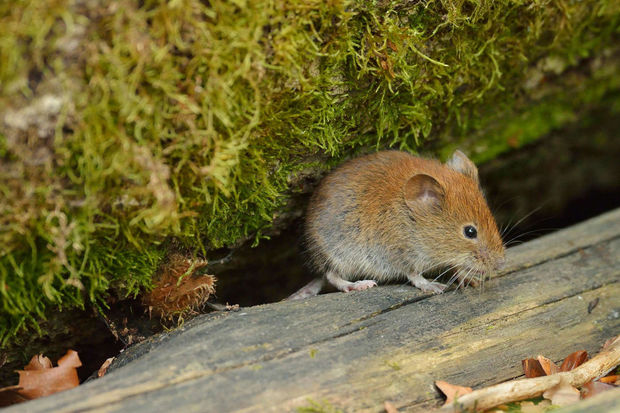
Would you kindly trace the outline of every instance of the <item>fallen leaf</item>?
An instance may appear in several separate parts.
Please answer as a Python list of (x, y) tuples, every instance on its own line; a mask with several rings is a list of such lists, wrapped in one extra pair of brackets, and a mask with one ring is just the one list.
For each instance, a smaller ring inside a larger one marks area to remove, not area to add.
[(531, 378), (545, 376), (546, 374), (542, 367), (540, 363), (537, 359), (530, 358), (522, 360), (522, 365), (524, 373), (527, 378)]
[(28, 400), (23, 396), (19, 394), (20, 387), (16, 385), (15, 386), (11, 386), (0, 388), (0, 407), (6, 407), (15, 404), (23, 402)]
[(75, 387), (79, 385), (79, 381), (76, 368), (82, 365), (77, 353), (72, 350), (68, 350), (66, 355), (58, 360), (58, 367), (52, 367), (51, 361), (46, 357), (39, 355), (34, 356), (23, 371), (18, 371), (19, 377), (19, 381), (18, 385), (21, 389), (17, 391), (20, 395), (28, 399), (33, 399), (45, 396)]
[(613, 337), (605, 341), (601, 349), (601, 351), (605, 350), (612, 345), (615, 341), (620, 339), (620, 335)]
[(391, 402), (387, 401), (385, 401), (384, 404), (384, 408), (386, 413), (397, 413), (398, 411), (398, 410)]
[(53, 367), (51, 360), (41, 354), (32, 357), (29, 363), (23, 369), (27, 371), (34, 370), (49, 369)]
[(587, 398), (595, 396), (605, 391), (610, 390), (616, 388), (616, 387), (610, 384), (605, 383), (598, 381), (591, 381), (582, 386), (581, 393), (582, 398)]
[(577, 367), (587, 361), (588, 357), (587, 351), (577, 351), (573, 353), (566, 357), (560, 367), (560, 371), (564, 372), (569, 371)]
[(540, 354), (537, 358), (542, 368), (546, 374), (546, 375), (550, 375), (553, 374), (560, 372), (560, 368), (551, 360), (541, 355)]
[(527, 378), (531, 378), (554, 374), (560, 372), (564, 372), (572, 370), (585, 362), (588, 358), (587, 352), (582, 350), (583, 351), (576, 351), (565, 358), (561, 366), (559, 367), (551, 360), (540, 355), (535, 359), (526, 359), (522, 360), (522, 364), (524, 373)]
[(620, 375), (609, 375), (599, 379), (600, 382), (608, 384), (620, 384)]
[(543, 393), (543, 397), (550, 400), (553, 405), (562, 406), (566, 406), (574, 403), (580, 400), (581, 395), (578, 389), (574, 387), (566, 380), (563, 377), (560, 382), (555, 386), (547, 390)]
[(455, 385), (449, 383), (444, 381), (435, 381), (435, 385), (445, 394), (447, 398), (444, 406), (451, 405), (456, 398), (472, 392), (472, 388)]
[(114, 359), (114, 357), (113, 357), (106, 359), (99, 369), (97, 374), (98, 376), (99, 377), (103, 377), (107, 372), (108, 367), (109, 367)]
[(68, 368), (77, 368), (82, 366), (81, 360), (80, 360), (77, 352), (73, 350), (68, 350), (66, 354), (59, 359), (57, 363), (59, 367)]

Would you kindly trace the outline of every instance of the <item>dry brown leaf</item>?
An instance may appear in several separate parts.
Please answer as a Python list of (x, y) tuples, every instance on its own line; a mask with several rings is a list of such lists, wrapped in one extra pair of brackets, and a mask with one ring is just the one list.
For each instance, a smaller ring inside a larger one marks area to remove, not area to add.
[(579, 390), (574, 387), (566, 380), (562, 378), (559, 383), (555, 386), (547, 390), (543, 393), (543, 397), (550, 400), (553, 405), (562, 406), (566, 406), (574, 403), (580, 400), (580, 394)]
[(53, 367), (51, 360), (41, 354), (32, 357), (29, 363), (24, 368), (25, 371), (34, 370), (48, 369)]
[(595, 396), (605, 391), (610, 390), (616, 387), (612, 385), (598, 381), (591, 381), (582, 386), (581, 393), (583, 399)]
[(537, 359), (530, 358), (522, 360), (522, 365), (524, 373), (527, 378), (531, 378), (545, 376), (546, 374), (542, 367), (540, 363)]
[(586, 351), (580, 350), (582, 351), (577, 351), (573, 353), (566, 357), (560, 367), (560, 371), (564, 372), (569, 371), (575, 368), (584, 363), (588, 359), (588, 355)]
[(59, 359), (57, 363), (59, 367), (68, 368), (77, 368), (83, 366), (77, 352), (73, 350), (68, 350), (66, 354)]
[(114, 359), (114, 357), (112, 357), (107, 359), (106, 359), (99, 369), (97, 374), (99, 378), (104, 376), (107, 372), (108, 367), (109, 367)]
[(587, 352), (582, 350), (583, 351), (577, 351), (567, 356), (559, 368), (552, 360), (540, 355), (535, 359), (530, 358), (522, 360), (522, 364), (524, 373), (527, 378), (539, 377), (556, 373), (569, 371), (577, 367), (586, 361), (588, 358)]
[(447, 398), (444, 406), (452, 404), (454, 400), (458, 397), (473, 392), (472, 388), (455, 385), (449, 383), (444, 381), (435, 381), (435, 385), (445, 394)]
[(0, 388), (0, 407), (6, 407), (15, 404), (23, 402), (29, 400), (19, 394), (20, 387), (16, 385), (15, 386), (11, 386)]
[(610, 338), (604, 342), (603, 347), (602, 345), (601, 351), (605, 350), (612, 345), (612, 343), (616, 341), (620, 336), (616, 336), (611, 338)]
[(384, 404), (384, 408), (386, 413), (398, 413), (398, 409), (390, 402), (389, 401), (385, 401)]
[(551, 360), (541, 355), (540, 354), (537, 358), (542, 368), (546, 374), (546, 375), (550, 375), (553, 374), (560, 372), (560, 368)]
[(17, 391), (20, 395), (28, 399), (33, 399), (45, 396), (75, 387), (79, 385), (79, 381), (76, 368), (82, 365), (77, 353), (72, 350), (68, 350), (66, 355), (58, 360), (58, 367), (52, 367), (51, 361), (46, 357), (39, 355), (34, 356), (23, 371), (18, 371), (19, 377), (19, 381), (18, 385), (21, 389)]
[(614, 384), (619, 385), (620, 383), (620, 375), (609, 375), (599, 379), (599, 381), (608, 384)]

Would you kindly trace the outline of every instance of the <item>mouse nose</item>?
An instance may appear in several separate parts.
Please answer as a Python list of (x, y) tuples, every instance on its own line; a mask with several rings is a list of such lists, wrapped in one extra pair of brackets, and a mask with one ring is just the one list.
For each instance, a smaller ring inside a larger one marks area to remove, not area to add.
[(489, 263), (489, 261), (492, 261), (491, 256), (491, 255), (488, 248), (486, 246), (482, 246), (479, 251), (479, 255), (482, 259), (484, 262)]

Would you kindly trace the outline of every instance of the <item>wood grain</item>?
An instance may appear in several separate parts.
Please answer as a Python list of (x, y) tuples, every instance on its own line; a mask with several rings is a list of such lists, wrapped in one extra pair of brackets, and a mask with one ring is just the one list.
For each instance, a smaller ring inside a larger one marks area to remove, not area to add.
[[(427, 411), (442, 401), (432, 382), (439, 380), (476, 388), (521, 376), (521, 359), (543, 354), (557, 362), (570, 353), (582, 349), (594, 355), (605, 340), (620, 333), (620, 209), (581, 224), (510, 249), (505, 273), (485, 284), (484, 290), (469, 288), (430, 297), (407, 285), (391, 285), (349, 294), (328, 294), (297, 302), (283, 302), (241, 309), (237, 312), (208, 314), (197, 318), (177, 330), (157, 336), (126, 351), (114, 364), (106, 376), (69, 391), (10, 408), (5, 411), (54, 412), (94, 411), (111, 412), (163, 412), (167, 411), (202, 412), (283, 412), (314, 404), (349, 412), (380, 412), (386, 399), (403, 411)], [(599, 303), (589, 314), (587, 305), (596, 299)]]

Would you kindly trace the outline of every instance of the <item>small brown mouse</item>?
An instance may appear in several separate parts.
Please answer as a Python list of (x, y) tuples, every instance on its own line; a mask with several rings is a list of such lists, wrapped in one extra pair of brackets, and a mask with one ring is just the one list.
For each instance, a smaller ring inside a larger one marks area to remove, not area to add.
[[(422, 274), (442, 270), (454, 270), (461, 284), (472, 282), (493, 272), (504, 262), (504, 246), (495, 221), (481, 192), (476, 165), (458, 149), (445, 164), (433, 159), (426, 159), (403, 152), (390, 150), (368, 155), (348, 161), (325, 177), (311, 198), (306, 216), (305, 235), (312, 268), (324, 275), (324, 279), (339, 290), (345, 292), (375, 287), (377, 283), (407, 277), (414, 286), (426, 292), (441, 293), (447, 285), (425, 279)], [(318, 294), (323, 282), (316, 279), (288, 299), (297, 299)]]

